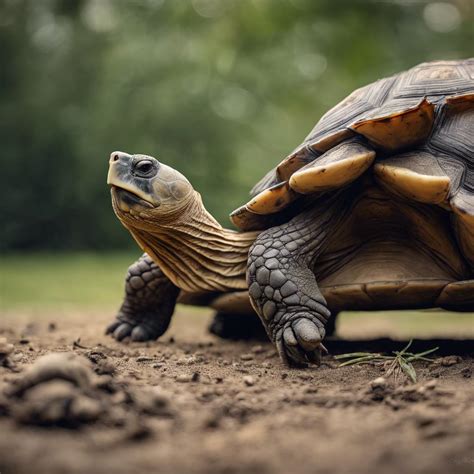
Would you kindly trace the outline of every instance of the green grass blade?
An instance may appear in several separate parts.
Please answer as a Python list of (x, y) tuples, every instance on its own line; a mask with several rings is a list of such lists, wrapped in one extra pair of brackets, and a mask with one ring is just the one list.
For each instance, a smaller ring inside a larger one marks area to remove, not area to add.
[(405, 353), (412, 344), (413, 343), (413, 339), (410, 339), (410, 340), (406, 346), (399, 352), (395, 352), (395, 353), (398, 357), (399, 354), (401, 356), (405, 354)]
[(440, 347), (436, 347), (431, 349), (430, 349), (423, 352), (419, 353), (410, 354), (410, 356), (414, 356), (418, 358), (419, 357), (423, 357), (438, 350), (439, 348)]
[(372, 355), (368, 355), (370, 356), (361, 357), (348, 360), (339, 365), (339, 367), (343, 367), (345, 366), (357, 364), (374, 360), (376, 358)]
[(405, 357), (405, 359), (407, 362), (411, 362), (415, 360), (419, 360), (429, 362), (433, 362), (433, 359), (431, 359), (426, 357), (420, 356), (415, 356), (417, 355), (410, 357)]
[(337, 355), (336, 354), (335, 359), (343, 359), (357, 357), (362, 357), (376, 355), (368, 352), (357, 352), (353, 353), (349, 353)]
[(412, 364), (408, 362), (404, 359), (401, 356), (398, 360), (400, 366), (404, 373), (411, 379), (413, 383), (417, 382), (416, 372)]

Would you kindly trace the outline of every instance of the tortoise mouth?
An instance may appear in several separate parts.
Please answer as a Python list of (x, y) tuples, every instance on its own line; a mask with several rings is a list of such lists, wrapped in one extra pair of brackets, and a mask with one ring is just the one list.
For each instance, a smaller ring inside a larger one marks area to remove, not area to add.
[(120, 207), (123, 211), (127, 212), (130, 208), (138, 206), (147, 208), (152, 209), (160, 206), (158, 204), (153, 204), (145, 199), (134, 192), (128, 189), (123, 188), (116, 185), (111, 185), (111, 191), (112, 197)]

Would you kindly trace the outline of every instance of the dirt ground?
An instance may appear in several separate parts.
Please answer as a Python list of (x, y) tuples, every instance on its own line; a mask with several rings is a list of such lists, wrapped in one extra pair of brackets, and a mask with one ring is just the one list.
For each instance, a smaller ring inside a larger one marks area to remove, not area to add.
[[(381, 378), (385, 369), (380, 365), (339, 367), (333, 356), (324, 356), (321, 368), (290, 370), (282, 366), (272, 346), (263, 342), (230, 342), (217, 339), (206, 332), (209, 313), (188, 316), (185, 309), (180, 309), (171, 329), (160, 341), (146, 344), (116, 342), (102, 333), (111, 315), (94, 311), (52, 315), (40, 318), (33, 314), (5, 314), (0, 325), (0, 401), (0, 470), (1, 474), (24, 473), (251, 473), (474, 473), (474, 393), (471, 375), (474, 368), (473, 341), (455, 342), (443, 341), (435, 363), (419, 362), (415, 364), (418, 376), (418, 384)], [(327, 342), (331, 353), (402, 346), (403, 342), (377, 341), (339, 341)], [(33, 361), (50, 352), (62, 352), (62, 356), (54, 356), (31, 368)], [(427, 341), (423, 347), (432, 347), (437, 341)]]

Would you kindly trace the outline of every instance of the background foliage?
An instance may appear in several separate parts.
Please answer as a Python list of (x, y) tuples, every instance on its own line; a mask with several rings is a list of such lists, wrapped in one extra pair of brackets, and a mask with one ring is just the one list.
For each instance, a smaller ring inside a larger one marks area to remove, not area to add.
[(108, 155), (115, 149), (151, 154), (182, 171), (202, 194), (208, 209), (225, 225), (228, 213), (244, 201), (252, 184), (302, 140), (320, 115), (357, 87), (424, 61), (440, 58), (462, 58), (474, 55), (473, 4), (470, 0), (435, 2), (411, 0), (381, 1), (323, 0), (0, 0), (0, 45), (1, 236), (3, 251), (50, 249), (114, 249), (134, 246), (112, 213), (106, 181)]

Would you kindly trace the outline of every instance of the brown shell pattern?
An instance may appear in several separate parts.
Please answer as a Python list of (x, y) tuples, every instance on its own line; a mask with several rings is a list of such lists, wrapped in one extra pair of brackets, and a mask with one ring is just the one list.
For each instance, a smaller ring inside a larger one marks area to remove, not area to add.
[[(383, 169), (378, 165), (379, 157), (375, 158), (375, 176), (385, 174), (392, 183), (396, 183), (399, 176), (419, 182), (415, 171), (409, 169), (414, 150), (419, 149), (432, 156), (436, 169), (432, 174), (437, 176), (435, 181), (427, 181), (429, 191), (419, 193), (423, 199), (430, 199), (431, 193), (439, 201), (443, 200), (458, 214), (469, 215), (470, 223), (474, 214), (474, 122), (474, 58), (458, 61), (440, 61), (420, 64), (405, 72), (380, 80), (356, 90), (324, 115), (302, 143), (275, 168), (268, 173), (252, 190), (253, 198), (231, 214), (231, 219), (236, 226), (243, 230), (267, 228), (288, 206), (302, 195), (343, 186), (363, 173), (372, 163), (371, 153), (377, 153), (386, 159), (405, 152), (404, 163), (408, 163), (408, 170), (391, 170), (388, 161)], [(324, 176), (319, 161), (333, 167), (330, 171), (335, 181), (331, 187), (331, 177)], [(449, 177), (450, 191), (446, 191), (446, 182), (439, 177), (439, 168)], [(343, 143), (347, 143), (345, 155), (339, 151), (337, 156), (334, 150)], [(306, 170), (301, 175), (304, 179), (297, 178), (302, 167)], [(360, 147), (366, 147), (365, 155), (360, 153)], [(359, 155), (354, 154), (355, 148), (359, 148)], [(474, 228), (469, 225), (469, 232), (474, 232)], [(466, 226), (464, 217), (460, 226)]]

